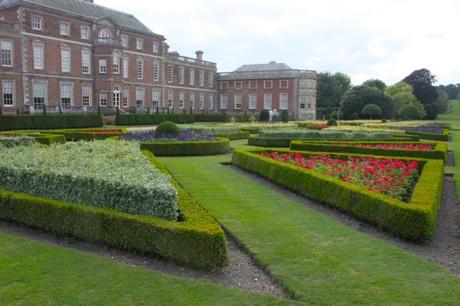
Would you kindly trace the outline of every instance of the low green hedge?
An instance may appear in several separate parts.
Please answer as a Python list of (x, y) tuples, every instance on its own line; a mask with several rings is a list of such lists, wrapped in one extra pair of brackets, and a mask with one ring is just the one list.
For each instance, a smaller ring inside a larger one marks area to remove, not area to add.
[(102, 126), (102, 119), (100, 114), (62, 114), (56, 115), (7, 115), (0, 116), (0, 131), (15, 130), (49, 129), (77, 128), (94, 127), (98, 127)]
[[(264, 147), (272, 147), (287, 148), (291, 146), (291, 142), (299, 139), (287, 138), (279, 138), (263, 137), (256, 135), (249, 136), (248, 144), (250, 145)], [(378, 141), (383, 142), (394, 142), (409, 141), (413, 141), (413, 139), (409, 138), (398, 137), (393, 139), (384, 139)], [(302, 141), (312, 142), (313, 141), (320, 141), (320, 139), (302, 139)], [(344, 140), (336, 140), (338, 142), (344, 142)], [(327, 140), (333, 142), (334, 140)]]
[(438, 141), (449, 141), (449, 129), (444, 129), (443, 133), (441, 134), (430, 133), (411, 131), (407, 131), (406, 134), (410, 136), (416, 136), (420, 138), (420, 139)]
[[(111, 210), (36, 197), (0, 189), (0, 219), (15, 222), (57, 234), (70, 236), (118, 248), (145, 254), (154, 254), (182, 264), (199, 268), (210, 269), (225, 266), (228, 261), (225, 236), (222, 229), (212, 217), (203, 210), (181, 186), (171, 179), (178, 192), (182, 222), (169, 221), (154, 217), (132, 215)], [(151, 153), (144, 152), (156, 167), (166, 171), (155, 159)]]
[[(90, 133), (93, 129), (63, 129), (59, 130), (50, 130), (45, 132), (46, 134), (57, 135), (61, 135), (65, 137), (65, 141), (83, 141), (100, 140), (104, 140), (112, 138), (115, 136), (120, 136), (128, 131), (125, 129), (101, 129), (104, 130), (110, 130), (121, 131), (123, 134), (103, 133)], [(94, 130), (98, 130), (99, 129), (94, 129)]]
[(176, 141), (168, 142), (164, 141), (152, 142), (141, 142), (141, 150), (146, 150), (152, 152), (156, 156), (197, 156), (212, 155), (225, 154), (230, 152), (230, 143), (229, 139), (223, 138), (218, 138), (213, 141)]
[[(291, 142), (290, 149), (297, 151), (323, 152), (342, 153), (362, 154), (371, 155), (407, 157), (430, 159), (440, 159), (446, 161), (447, 159), (447, 144), (443, 142), (430, 143), (434, 145), (434, 149), (430, 151), (422, 151), (398, 149), (391, 149), (373, 148), (350, 146), (343, 145), (344, 143), (351, 144), (384, 144), (387, 142), (375, 141), (355, 141), (339, 142), (301, 141), (295, 140)], [(389, 142), (386, 144), (418, 144), (413, 142)]]
[(196, 122), (227, 122), (230, 120), (228, 115), (226, 114), (195, 114), (193, 115), (195, 123)]
[(0, 148), (5, 147), (10, 148), (20, 146), (29, 146), (33, 145), (36, 141), (33, 137), (31, 137), (24, 135), (15, 135), (4, 137), (3, 138), (0, 134)]
[(224, 134), (218, 134), (217, 136), (222, 138), (226, 138), (230, 140), (235, 140), (248, 139), (250, 135), (250, 133), (246, 131), (240, 131), (242, 132)]
[[(291, 190), (299, 193), (321, 203), (325, 203), (365, 221), (372, 223), (393, 234), (408, 240), (422, 242), (432, 237), (434, 233), (437, 213), (440, 204), (444, 177), (444, 166), (442, 160), (419, 160), (423, 166), (422, 172), (414, 189), (410, 202), (406, 203), (390, 197), (370, 191), (360, 186), (343, 182), (336, 178), (264, 157), (259, 156), (258, 153), (267, 151), (234, 151), (232, 162), (239, 167), (255, 173)], [(339, 154), (333, 154), (345, 158), (351, 155)], [(309, 156), (308, 152), (301, 153)]]
[(116, 116), (115, 124), (123, 126), (128, 125), (156, 125), (160, 124), (165, 121), (169, 121), (180, 124), (187, 123), (194, 123), (194, 114), (120, 114)]

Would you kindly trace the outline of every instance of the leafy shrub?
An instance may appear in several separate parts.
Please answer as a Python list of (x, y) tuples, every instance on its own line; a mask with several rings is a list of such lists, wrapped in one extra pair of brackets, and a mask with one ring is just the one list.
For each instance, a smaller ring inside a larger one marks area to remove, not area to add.
[(46, 131), (46, 134), (57, 135), (63, 135), (66, 141), (84, 141), (99, 140), (103, 140), (117, 136), (123, 135), (126, 131), (123, 129), (64, 129), (60, 130), (52, 130)]
[(333, 119), (329, 119), (327, 122), (327, 125), (330, 126), (337, 126), (337, 120)]
[(27, 146), (31, 145), (35, 143), (35, 138), (27, 136), (10, 136), (0, 135), (0, 148), (1, 146), (9, 148), (20, 146)]
[(97, 127), (102, 126), (102, 120), (101, 115), (95, 114), (64, 114), (60, 115), (16, 115), (0, 116), (0, 131), (11, 130), (21, 130), (44, 129), (53, 129), (74, 128)]
[(262, 110), (259, 117), (259, 121), (262, 122), (268, 122), (270, 118), (269, 110), (263, 109), (265, 110)]
[(185, 128), (185, 130), (191, 131), (197, 133), (205, 135), (216, 135), (233, 134), (238, 133), (242, 130), (238, 127), (237, 127), (215, 126), (217, 127), (193, 127)]
[(194, 114), (194, 122), (226, 122), (230, 121), (230, 120), (229, 116), (225, 113), (221, 114)]
[[(272, 160), (258, 155), (261, 151), (250, 152), (246, 151), (234, 151), (232, 162), (239, 167), (267, 178), (274, 182), (319, 202), (329, 204), (358, 218), (377, 225), (383, 229), (395, 235), (412, 241), (421, 242), (431, 238), (434, 232), (437, 212), (440, 204), (444, 173), (444, 166), (442, 160), (418, 160), (423, 166), (421, 174), (412, 194), (411, 201), (407, 203), (370, 191), (366, 188), (344, 182), (339, 179), (282, 162)], [(343, 154), (335, 154), (335, 156), (348, 156)]]
[(230, 141), (226, 138), (217, 138), (213, 140), (183, 141), (163, 141), (141, 142), (141, 149), (152, 152), (156, 156), (197, 156), (212, 155), (225, 154), (230, 152)]
[(185, 114), (121, 114), (116, 116), (115, 124), (124, 126), (125, 125), (158, 125), (165, 121), (169, 121), (180, 124), (189, 123), (193, 123), (195, 119), (194, 118), (195, 115), (191, 114), (183, 113)]
[(158, 126), (155, 131), (155, 136), (156, 138), (160, 138), (170, 136), (176, 136), (180, 135), (180, 130), (178, 126), (174, 123), (169, 121), (165, 121)]
[(289, 114), (287, 110), (282, 110), (280, 114), (280, 120), (285, 123), (289, 122)]
[(421, 119), (419, 113), (418, 109), (413, 105), (405, 105), (400, 111), (400, 118), (404, 120), (414, 120)]
[(131, 214), (142, 214), (156, 216), (170, 220), (174, 220), (178, 217), (177, 206), (177, 194), (167, 177), (152, 167), (146, 167), (147, 159), (140, 153), (138, 145), (132, 143), (109, 141), (87, 142), (69, 143), (47, 147), (19, 147), (7, 149), (0, 149), (0, 187), (37, 196), (114, 209)]
[(372, 104), (368, 104), (364, 106), (361, 112), (362, 115), (368, 117), (372, 120), (373, 118), (380, 117), (382, 114), (382, 110), (378, 105)]
[(166, 170), (151, 154), (146, 152), (151, 164), (168, 176), (178, 192), (181, 222), (169, 221), (151, 216), (131, 215), (108, 209), (98, 208), (55, 200), (35, 197), (23, 194), (0, 190), (0, 219), (19, 223), (62, 235), (66, 235), (114, 247), (146, 254), (155, 254), (173, 261), (198, 268), (210, 269), (223, 267), (228, 263), (225, 237), (222, 229), (212, 217), (206, 213), (182, 187), (174, 181)]

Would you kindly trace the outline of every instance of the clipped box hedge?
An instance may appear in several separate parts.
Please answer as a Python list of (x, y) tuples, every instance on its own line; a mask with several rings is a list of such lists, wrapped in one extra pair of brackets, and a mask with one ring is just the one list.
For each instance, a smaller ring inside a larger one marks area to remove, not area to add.
[(141, 142), (141, 149), (151, 152), (156, 156), (197, 156), (212, 155), (225, 154), (230, 152), (231, 148), (229, 139), (223, 138), (217, 138), (213, 141), (173, 141)]
[(5, 137), (1, 135), (0, 136), (0, 146), (6, 147), (9, 148), (20, 146), (29, 146), (35, 143), (37, 141), (32, 137), (31, 137), (24, 135), (18, 136), (20, 135), (9, 136)]
[(116, 117), (115, 124), (123, 126), (134, 125), (158, 125), (165, 121), (169, 121), (180, 124), (187, 123), (194, 123), (195, 119), (193, 114), (181, 113), (183, 114), (176, 113), (172, 114), (118, 114)]
[(99, 129), (102, 130), (110, 130), (117, 131), (121, 132), (121, 134), (105, 133), (101, 132), (97, 133), (90, 132), (93, 131), (97, 131), (98, 129), (61, 129), (57, 130), (49, 130), (44, 133), (49, 134), (62, 135), (65, 139), (65, 141), (85, 141), (100, 140), (104, 140), (116, 137), (121, 135), (127, 132), (126, 129)]
[[(426, 143), (434, 146), (433, 150), (427, 151), (415, 150), (393, 149), (358, 147), (353, 145), (362, 144), (420, 144), (413, 142), (393, 142), (371, 141), (353, 141), (339, 142), (301, 141), (295, 140), (291, 142), (290, 149), (297, 151), (324, 152), (362, 154), (386, 156), (407, 157), (430, 159), (440, 159), (446, 161), (447, 159), (447, 144), (443, 142), (430, 143)], [(345, 144), (351, 144), (349, 145), (343, 145)]]
[(230, 140), (235, 140), (248, 139), (250, 135), (250, 133), (246, 131), (242, 131), (235, 133), (231, 133), (217, 134), (217, 136), (222, 138), (226, 138)]
[[(321, 139), (308, 139), (286, 138), (263, 137), (256, 135), (250, 135), (248, 140), (248, 144), (250, 145), (262, 147), (269, 147), (290, 148), (291, 142), (295, 140), (311, 142), (317, 141), (321, 141)], [(391, 142), (415, 141), (410, 137), (397, 137), (390, 139), (382, 139), (377, 141)], [(331, 140), (330, 139), (326, 141), (335, 142), (344, 142), (344, 141), (348, 142), (351, 140), (341, 140), (343, 139)], [(365, 140), (356, 140), (359, 141), (367, 141)]]
[(228, 122), (230, 119), (230, 117), (226, 114), (193, 114), (194, 120), (194, 122)]
[(431, 133), (412, 131), (406, 131), (406, 134), (410, 136), (415, 136), (421, 138), (419, 139), (438, 141), (445, 141), (445, 142), (449, 141), (449, 129), (444, 129), (442, 133), (442, 134)]
[(52, 115), (7, 115), (0, 116), (0, 131), (17, 130), (49, 129), (77, 128), (102, 127), (102, 118), (100, 114), (54, 114)]
[[(444, 163), (440, 160), (427, 160), (417, 159), (423, 167), (409, 203), (404, 202), (378, 193), (372, 192), (361, 186), (343, 182), (336, 178), (264, 157), (259, 156), (258, 153), (268, 151), (234, 151), (232, 161), (236, 166), (255, 173), (295, 192), (299, 193), (316, 201), (327, 204), (356, 217), (376, 225), (395, 235), (411, 241), (422, 242), (432, 237), (434, 233), (437, 213), (440, 204), (443, 187), (444, 171)], [(345, 158), (352, 155), (338, 154), (333, 154)], [(312, 154), (322, 154), (318, 153), (301, 152), (306, 156)]]
[(149, 163), (145, 156), (140, 152), (138, 144), (123, 142), (103, 141), (101, 142), (91, 142), (67, 143), (49, 148), (41, 147), (19, 147), (8, 149), (0, 149), (0, 186), (13, 191), (26, 193), (34, 196), (45, 197), (99, 207), (109, 208), (132, 214), (150, 215), (159, 217), (169, 220), (176, 220), (178, 215), (177, 200), (177, 194), (168, 177), (152, 167), (146, 167)]
[[(224, 267), (228, 262), (225, 236), (222, 229), (212, 217), (202, 209), (184, 189), (171, 178), (178, 192), (181, 217), (181, 222), (168, 221), (163, 219), (147, 216), (132, 215), (108, 209), (98, 208), (61, 201), (46, 199), (0, 189), (0, 219), (33, 227), (49, 232), (61, 235), (67, 235), (81, 239), (144, 254), (154, 254), (179, 263), (197, 268), (208, 269)], [(152, 163), (162, 171), (166, 171), (158, 162), (151, 153), (145, 152)]]

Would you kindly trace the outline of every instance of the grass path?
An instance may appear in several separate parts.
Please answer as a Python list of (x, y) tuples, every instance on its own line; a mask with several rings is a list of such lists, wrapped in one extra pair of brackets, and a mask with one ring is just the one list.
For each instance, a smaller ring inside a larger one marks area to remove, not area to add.
[(293, 301), (281, 300), (272, 297), (249, 293), (241, 290), (227, 288), (210, 283), (175, 277), (142, 268), (119, 263), (75, 250), (51, 245), (0, 232), (0, 305), (156, 305), (291, 305)]
[[(229, 154), (224, 156), (181, 158), (162, 158), (177, 180), (242, 243), (250, 250), (259, 262), (265, 266), (292, 294), (310, 304), (420, 304), (456, 305), (460, 299), (460, 278), (446, 271), (443, 267), (411, 254), (387, 243), (365, 235), (280, 194), (221, 164), (230, 160)], [(242, 142), (237, 142), (238, 147), (242, 147)]]

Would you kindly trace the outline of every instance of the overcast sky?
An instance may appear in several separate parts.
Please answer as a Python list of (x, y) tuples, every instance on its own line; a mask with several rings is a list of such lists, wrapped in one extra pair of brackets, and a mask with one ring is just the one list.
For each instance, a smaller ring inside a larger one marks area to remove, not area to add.
[(439, 83), (460, 83), (460, 0), (301, 0), (177, 0), (155, 1), (95, 0), (95, 3), (133, 14), (155, 32), (165, 36), (173, 51), (177, 51), (183, 55), (195, 57), (195, 50), (202, 49), (206, 60), (217, 62), (219, 72), (232, 71), (244, 64), (265, 63), (273, 60), (286, 63), (293, 68), (334, 72), (339, 71), (350, 75), (354, 84), (358, 84), (369, 78), (379, 78), (390, 84), (397, 82), (416, 69), (427, 68), (437, 76)]

